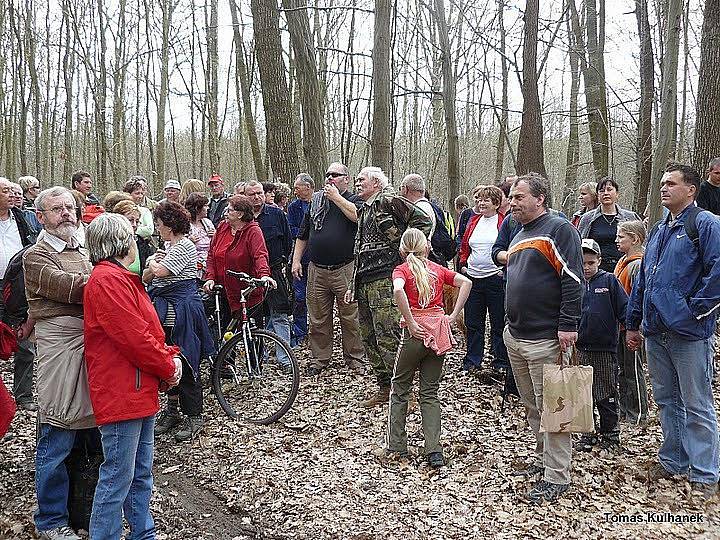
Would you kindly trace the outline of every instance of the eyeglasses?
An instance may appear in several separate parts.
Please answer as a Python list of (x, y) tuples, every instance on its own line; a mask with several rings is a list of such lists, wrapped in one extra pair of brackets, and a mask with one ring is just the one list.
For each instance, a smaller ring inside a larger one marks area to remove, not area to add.
[(58, 206), (54, 206), (49, 209), (45, 210), (39, 210), (40, 212), (47, 213), (52, 213), (58, 215), (62, 214), (64, 210), (70, 213), (75, 213), (77, 209), (75, 205), (60, 205)]
[(325, 174), (325, 178), (338, 178), (346, 176), (345, 174), (334, 172), (328, 172)]

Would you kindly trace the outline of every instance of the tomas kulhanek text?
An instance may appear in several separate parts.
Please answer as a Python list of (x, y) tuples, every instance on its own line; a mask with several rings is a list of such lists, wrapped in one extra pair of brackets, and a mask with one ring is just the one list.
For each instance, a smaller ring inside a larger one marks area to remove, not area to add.
[(605, 512), (603, 514), (605, 522), (618, 523), (702, 523), (706, 520), (704, 514), (698, 513), (680, 514), (676, 514), (669, 512), (651, 512), (628, 514), (616, 514)]

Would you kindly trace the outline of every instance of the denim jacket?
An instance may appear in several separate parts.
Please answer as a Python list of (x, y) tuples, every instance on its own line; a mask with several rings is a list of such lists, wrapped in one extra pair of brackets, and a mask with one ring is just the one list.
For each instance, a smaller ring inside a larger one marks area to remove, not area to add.
[(642, 330), (645, 335), (653, 335), (670, 331), (688, 340), (701, 340), (713, 336), (720, 296), (720, 220), (708, 211), (698, 214), (696, 220), (701, 251), (696, 248), (686, 234), (683, 221), (687, 208), (672, 222), (668, 216), (649, 239), (641, 267), (636, 278), (628, 306), (626, 326), (628, 330), (638, 330), (642, 320)]

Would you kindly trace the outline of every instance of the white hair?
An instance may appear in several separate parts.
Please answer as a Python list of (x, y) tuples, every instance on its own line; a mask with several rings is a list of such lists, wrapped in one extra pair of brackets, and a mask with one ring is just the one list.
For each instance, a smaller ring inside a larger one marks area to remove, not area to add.
[(133, 229), (128, 219), (121, 214), (103, 213), (92, 220), (86, 230), (86, 246), (88, 250), (91, 263), (96, 264), (102, 260), (123, 258), (129, 254), (132, 245), (135, 241)]
[(380, 189), (385, 189), (389, 184), (389, 180), (381, 168), (372, 166), (363, 168), (360, 172), (358, 176), (363, 176), (368, 178), (370, 180), (374, 180), (378, 182)]
[(35, 209), (42, 211), (46, 209), (44, 205), (45, 199), (52, 197), (56, 197), (64, 195), (67, 195), (74, 205), (77, 203), (75, 198), (69, 189), (63, 186), (54, 186), (44, 190), (39, 193), (34, 202)]

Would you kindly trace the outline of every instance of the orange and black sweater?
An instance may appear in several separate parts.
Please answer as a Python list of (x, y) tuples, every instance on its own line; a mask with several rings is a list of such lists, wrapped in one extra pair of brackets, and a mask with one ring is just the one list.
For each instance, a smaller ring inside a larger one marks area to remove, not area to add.
[(566, 219), (546, 213), (524, 226), (511, 242), (508, 253), (506, 296), (506, 315), (510, 332), (514, 338), (528, 340), (557, 339), (557, 331), (577, 331), (580, 316), (583, 290), (583, 260), (579, 233)]

